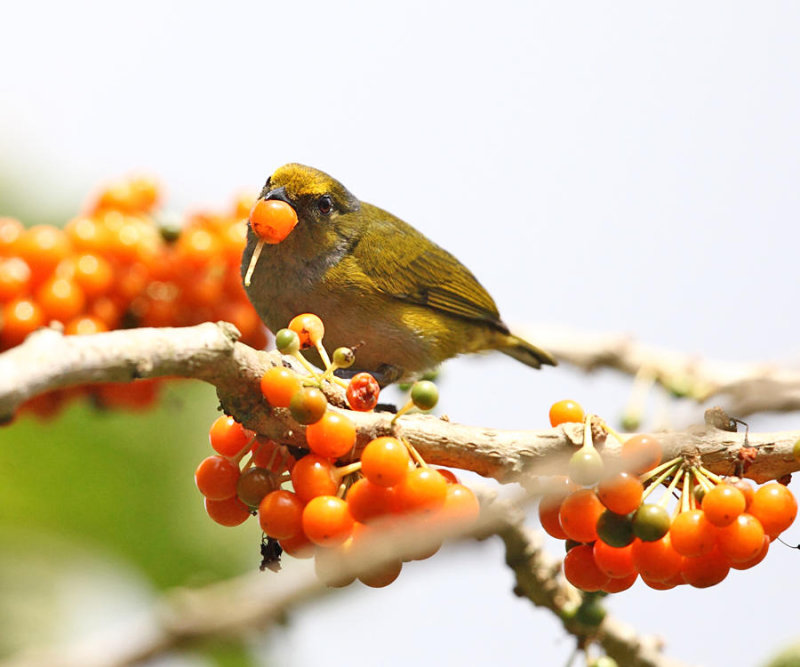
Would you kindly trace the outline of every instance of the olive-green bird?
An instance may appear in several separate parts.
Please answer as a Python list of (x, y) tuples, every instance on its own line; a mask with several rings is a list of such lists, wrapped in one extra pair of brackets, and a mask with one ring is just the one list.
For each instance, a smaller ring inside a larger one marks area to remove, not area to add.
[[(356, 349), (355, 370), (370, 371), (382, 385), (412, 378), (459, 354), (496, 349), (534, 368), (557, 363), (548, 353), (510, 333), (490, 295), (464, 265), (407, 223), (375, 206), (358, 200), (343, 185), (322, 171), (298, 164), (286, 164), (275, 171), (266, 182), (259, 198), (283, 200), (295, 209), (299, 221), (287, 238), (278, 244), (263, 246), (246, 291), (260, 317), (272, 332), (287, 326), (292, 317), (308, 311), (319, 316), (325, 324), (324, 345), (329, 352), (342, 345)], [(243, 258), (242, 275), (246, 272), (258, 240), (250, 226)]]

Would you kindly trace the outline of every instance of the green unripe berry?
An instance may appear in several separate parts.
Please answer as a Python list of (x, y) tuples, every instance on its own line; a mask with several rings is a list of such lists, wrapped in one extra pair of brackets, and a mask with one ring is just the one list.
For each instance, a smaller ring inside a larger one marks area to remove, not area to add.
[(433, 382), (426, 380), (422, 380), (414, 383), (411, 389), (411, 400), (418, 409), (426, 411), (432, 409), (438, 403), (438, 389)]
[(620, 548), (627, 546), (633, 542), (634, 538), (632, 515), (622, 515), (606, 510), (599, 517), (596, 527), (599, 539), (600, 539), (611, 547)]
[(635, 513), (633, 519), (633, 533), (643, 541), (656, 541), (662, 538), (670, 530), (671, 520), (669, 514), (666, 509), (656, 504), (644, 503)]
[(280, 353), (289, 355), (297, 353), (300, 349), (300, 340), (297, 333), (287, 328), (285, 328), (278, 331), (275, 338), (276, 347)]
[(352, 366), (355, 360), (355, 355), (352, 349), (347, 347), (339, 347), (334, 350), (332, 360), (335, 365), (339, 368), (348, 368)]
[(599, 599), (593, 598), (586, 598), (582, 604), (578, 608), (575, 615), (575, 620), (585, 626), (592, 627), (596, 627), (600, 625), (606, 616), (606, 610)]
[(591, 486), (597, 483), (603, 475), (604, 469), (604, 464), (601, 456), (597, 450), (591, 447), (582, 447), (572, 455), (568, 465), (568, 475), (572, 481), (583, 486)]
[(314, 387), (303, 387), (294, 394), (291, 400), (289, 407), (291, 413), (294, 419), (300, 424), (309, 425), (318, 422), (326, 412), (328, 405), (327, 400), (322, 392), (318, 389)]

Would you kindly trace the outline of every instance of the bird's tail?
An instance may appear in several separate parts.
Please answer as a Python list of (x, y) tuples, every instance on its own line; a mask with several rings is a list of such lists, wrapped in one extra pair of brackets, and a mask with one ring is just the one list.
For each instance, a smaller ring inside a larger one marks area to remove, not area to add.
[(557, 366), (557, 361), (549, 353), (518, 337), (510, 333), (506, 338), (506, 343), (502, 346), (497, 348), (499, 351), (527, 365), (537, 369), (544, 365)]

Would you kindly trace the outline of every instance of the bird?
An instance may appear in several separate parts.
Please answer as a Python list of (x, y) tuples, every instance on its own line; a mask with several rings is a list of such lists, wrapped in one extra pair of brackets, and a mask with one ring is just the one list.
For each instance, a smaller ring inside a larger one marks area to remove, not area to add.
[[(549, 353), (512, 333), (501, 318), (494, 300), (471, 272), (451, 254), (409, 224), (381, 208), (359, 200), (344, 185), (323, 171), (293, 162), (279, 167), (267, 180), (258, 199), (284, 201), (297, 212), (297, 224), (283, 241), (263, 246), (244, 288), (258, 315), (273, 333), (286, 326), (294, 316), (305, 312), (317, 314), (325, 325), (324, 346), (329, 353), (340, 346), (355, 349), (355, 362), (349, 373), (369, 371), (383, 387), (394, 382), (414, 380), (448, 359), (461, 354), (497, 350), (533, 368), (557, 364)], [(243, 281), (259, 239), (249, 224), (241, 269)], [(311, 361), (320, 363), (314, 349), (306, 351)]]

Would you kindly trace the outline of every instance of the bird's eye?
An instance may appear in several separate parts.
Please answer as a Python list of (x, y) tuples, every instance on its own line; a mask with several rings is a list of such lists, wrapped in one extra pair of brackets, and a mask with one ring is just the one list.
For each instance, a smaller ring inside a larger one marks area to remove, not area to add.
[(333, 205), (331, 197), (328, 195), (322, 195), (317, 201), (317, 207), (320, 213), (324, 215), (328, 215), (332, 211)]

